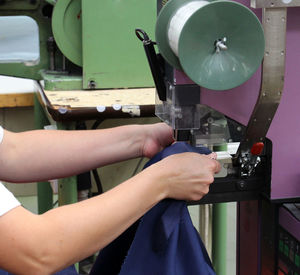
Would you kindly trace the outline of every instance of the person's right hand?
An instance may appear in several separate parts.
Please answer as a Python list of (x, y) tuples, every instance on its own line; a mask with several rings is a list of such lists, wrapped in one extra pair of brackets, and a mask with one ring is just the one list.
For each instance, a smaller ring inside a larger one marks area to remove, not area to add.
[(184, 153), (172, 155), (156, 163), (144, 170), (145, 173), (150, 173), (150, 176), (155, 178), (155, 182), (162, 185), (164, 192), (164, 198), (171, 198), (181, 200), (185, 200), (196, 201), (200, 199), (209, 192), (209, 186), (214, 180), (214, 174), (219, 172), (221, 168), (220, 163), (214, 159), (215, 157), (214, 153), (210, 155), (201, 155), (197, 153), (192, 153)]

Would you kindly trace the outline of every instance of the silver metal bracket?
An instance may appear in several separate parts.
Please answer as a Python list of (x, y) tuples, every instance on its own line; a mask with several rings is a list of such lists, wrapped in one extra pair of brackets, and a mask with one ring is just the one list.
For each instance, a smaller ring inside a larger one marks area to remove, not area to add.
[[(265, 41), (266, 45), (265, 50), (265, 54), (262, 66), (262, 76), (260, 92), (255, 106), (247, 126), (244, 139), (241, 142), (235, 158), (239, 163), (245, 155), (252, 160), (251, 149), (255, 143), (263, 142), (269, 129), (271, 123), (276, 112), (281, 99), (284, 84), (285, 62), (286, 38), (286, 26), (287, 8), (271, 8), (263, 8), (263, 24), (265, 36)], [(266, 5), (267, 1), (253, 0), (257, 7), (263, 3)], [(255, 170), (251, 169), (251, 173)], [(247, 169), (246, 165), (244, 168)]]
[(258, 156), (249, 155), (245, 155), (245, 156), (239, 158), (239, 162), (241, 169), (241, 175), (242, 177), (246, 177), (251, 176), (255, 169), (260, 163), (261, 162), (261, 158)]
[(300, 0), (251, 0), (251, 7), (254, 8), (273, 8), (290, 7), (299, 7), (300, 5)]

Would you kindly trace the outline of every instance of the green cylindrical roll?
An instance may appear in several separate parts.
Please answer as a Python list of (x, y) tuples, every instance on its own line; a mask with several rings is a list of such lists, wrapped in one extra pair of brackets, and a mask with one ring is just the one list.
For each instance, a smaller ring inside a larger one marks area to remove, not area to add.
[(265, 44), (263, 30), (259, 20), (251, 10), (237, 2), (220, 0), (211, 2), (207, 1), (169, 0), (167, 4), (163, 7), (158, 17), (156, 27), (156, 39), (159, 50), (168, 63), (176, 68), (184, 71), (194, 82), (203, 87), (214, 90), (225, 90), (233, 88), (240, 85), (249, 79), (260, 66), (264, 53)]

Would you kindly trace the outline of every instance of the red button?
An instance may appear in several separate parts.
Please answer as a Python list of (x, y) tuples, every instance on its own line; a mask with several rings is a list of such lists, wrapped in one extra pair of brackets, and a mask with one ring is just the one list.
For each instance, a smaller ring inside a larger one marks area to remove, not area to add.
[(251, 149), (251, 154), (254, 155), (258, 156), (259, 155), (262, 153), (264, 147), (264, 143), (263, 142), (259, 142), (254, 144), (253, 145)]

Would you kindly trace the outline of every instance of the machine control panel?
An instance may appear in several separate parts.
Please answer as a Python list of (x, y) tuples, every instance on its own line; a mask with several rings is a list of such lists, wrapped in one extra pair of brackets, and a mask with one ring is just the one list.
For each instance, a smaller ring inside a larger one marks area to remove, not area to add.
[(280, 226), (279, 228), (278, 259), (278, 275), (300, 275), (300, 241), (298, 240), (287, 231), (285, 229)]

